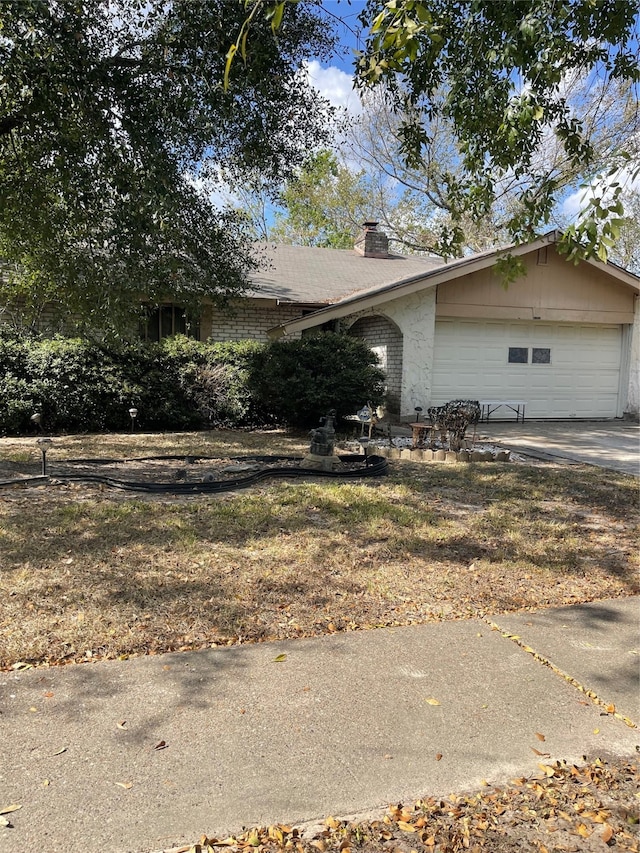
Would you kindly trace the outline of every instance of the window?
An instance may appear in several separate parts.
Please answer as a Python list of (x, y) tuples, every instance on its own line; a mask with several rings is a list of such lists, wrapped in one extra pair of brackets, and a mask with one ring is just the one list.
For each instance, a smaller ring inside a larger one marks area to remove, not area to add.
[(532, 350), (532, 364), (550, 364), (550, 348), (538, 348), (534, 347)]
[(177, 305), (169, 304), (153, 308), (149, 308), (145, 319), (141, 320), (140, 327), (140, 335), (143, 340), (157, 342), (164, 338), (180, 334), (199, 339), (199, 324), (187, 316), (185, 309)]
[[(529, 347), (509, 347), (508, 352), (508, 364), (525, 364), (529, 363)], [(551, 359), (550, 354), (551, 352), (550, 348), (531, 347), (531, 364), (551, 364)]]
[(509, 347), (508, 354), (508, 363), (513, 364), (524, 364), (528, 363), (528, 347)]

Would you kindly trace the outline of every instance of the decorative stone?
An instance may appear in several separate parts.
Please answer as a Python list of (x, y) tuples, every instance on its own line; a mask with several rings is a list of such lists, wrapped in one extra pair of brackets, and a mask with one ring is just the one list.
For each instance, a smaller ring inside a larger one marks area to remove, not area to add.
[(400, 449), (394, 447), (390, 449), (389, 458), (394, 459), (399, 459), (400, 457)]
[(315, 470), (332, 471), (340, 465), (340, 458), (334, 455), (320, 455), (309, 453), (303, 459), (300, 463), (299, 467), (306, 470)]
[(415, 449), (412, 453), (412, 458), (414, 461), (418, 461), (420, 462), (424, 461), (424, 455), (425, 451), (422, 449)]
[(496, 461), (504, 462), (508, 462), (510, 459), (510, 451), (498, 451), (496, 455)]
[(221, 470), (226, 473), (239, 473), (256, 471), (260, 469), (260, 465), (256, 464), (248, 463), (238, 463), (222, 467)]
[(457, 452), (453, 451), (447, 451), (445, 455), (445, 462), (450, 463), (455, 463), (458, 461), (457, 458)]
[(465, 449), (466, 450), (461, 450), (458, 454), (458, 461), (461, 462), (467, 463), (470, 461), (470, 457), (471, 455), (469, 451)]
[(403, 448), (400, 452), (400, 458), (403, 459), (411, 460), (412, 458), (412, 450), (409, 448)]
[(428, 462), (432, 462), (434, 457), (434, 453), (433, 450), (429, 449), (424, 449), (422, 452), (422, 457), (423, 461)]
[(446, 453), (444, 450), (440, 449), (435, 451), (434, 450), (434, 455), (433, 457), (434, 461), (445, 461), (446, 459)]
[(471, 461), (472, 462), (479, 462), (484, 461), (484, 453), (481, 451), (472, 451), (470, 455)]

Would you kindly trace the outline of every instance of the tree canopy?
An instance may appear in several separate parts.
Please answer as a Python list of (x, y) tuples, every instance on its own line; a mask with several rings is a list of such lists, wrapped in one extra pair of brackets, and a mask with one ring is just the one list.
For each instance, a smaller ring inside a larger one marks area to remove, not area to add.
[[(521, 209), (520, 195), (530, 176), (510, 174), (495, 184), (492, 205), (483, 217), (464, 214), (455, 219), (455, 198), (450, 197), (451, 175), (461, 179), (464, 173), (450, 123), (442, 116), (435, 117), (427, 124), (430, 142), (422, 160), (411, 168), (397, 156), (398, 128), (403, 116), (393, 110), (385, 98), (375, 92), (367, 94), (360, 114), (347, 117), (332, 149), (318, 149), (285, 185), (276, 202), (285, 210), (276, 214), (274, 225), (268, 225), (258, 201), (265, 198), (257, 191), (243, 194), (241, 204), (261, 238), (302, 245), (350, 247), (364, 220), (373, 219), (381, 223), (394, 251), (460, 256), (507, 245), (510, 241), (507, 225)], [(571, 81), (569, 107), (580, 114), (597, 161), (605, 164), (611, 154), (627, 145), (640, 130), (640, 114), (629, 109), (628, 84), (611, 79), (595, 86), (579, 76)], [(572, 191), (581, 177), (560, 144), (548, 139), (544, 152), (539, 152), (537, 162), (544, 163), (546, 174), (554, 179), (558, 191)], [(565, 230), (571, 222), (561, 207), (553, 210), (549, 227)], [(441, 236), (457, 227), (463, 239), (449, 245)], [(617, 243), (629, 243), (629, 224), (626, 220)], [(635, 214), (628, 195), (624, 201), (625, 212)], [(617, 246), (611, 257), (616, 260), (621, 256)]]
[(81, 3), (44, 0), (5, 0), (0, 6), (0, 255), (5, 262), (2, 296), (34, 310), (48, 300), (65, 312), (80, 312), (94, 327), (115, 321), (138, 300), (174, 299), (188, 306), (203, 297), (222, 298), (242, 291), (252, 263), (248, 235), (241, 216), (218, 209), (202, 186), (224, 172), (237, 182), (258, 163), (264, 182), (276, 186), (328, 132), (325, 105), (299, 70), (308, 53), (326, 55), (332, 41), (311, 3), (291, 8), (275, 35), (268, 20), (253, 21), (255, 42), (242, 63), (233, 64), (223, 85), (230, 37), (242, 24), (246, 9), (236, 0), (134, 0), (85, 0)]
[(363, 224), (379, 206), (379, 201), (363, 170), (355, 171), (340, 161), (335, 153), (328, 149), (321, 149), (313, 154), (287, 183), (277, 199), (284, 208), (286, 213), (276, 215), (274, 227), (270, 231), (270, 238), (280, 242), (302, 245), (348, 249), (353, 247), (354, 239), (361, 229)]
[[(399, 152), (408, 168), (421, 167), (429, 157), (433, 122), (440, 117), (449, 123), (456, 145), (458, 166), (443, 175), (452, 220), (441, 231), (439, 241), (441, 254), (455, 255), (464, 239), (462, 225), (465, 220), (486, 218), (505, 181), (519, 181), (519, 203), (504, 222), (507, 234), (515, 241), (531, 238), (547, 224), (564, 187), (545, 156), (549, 147), (561, 152), (567, 171), (594, 184), (581, 224), (567, 230), (566, 251), (596, 254), (604, 260), (618, 233), (622, 217), (623, 173), (632, 179), (640, 177), (637, 135), (629, 148), (610, 149), (604, 162), (598, 155), (588, 124), (571, 99), (572, 87), (578, 79), (597, 89), (612, 80), (626, 92), (628, 110), (637, 112), (640, 77), (638, 7), (636, 0), (504, 0), (369, 0), (360, 16), (365, 43), (355, 62), (354, 79), (361, 90), (378, 90), (401, 118), (398, 125)], [(306, 0), (255, 0), (249, 3), (253, 16), (259, 7), (276, 22)]]

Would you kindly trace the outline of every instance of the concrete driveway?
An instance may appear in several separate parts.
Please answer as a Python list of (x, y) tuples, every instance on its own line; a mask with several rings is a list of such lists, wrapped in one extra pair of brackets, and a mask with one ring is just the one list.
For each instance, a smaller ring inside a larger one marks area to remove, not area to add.
[(547, 459), (562, 459), (591, 464), (637, 476), (640, 475), (640, 424), (627, 421), (532, 421), (522, 423), (506, 422), (490, 422), (480, 424), (478, 432), (483, 439), (491, 441), (513, 450)]

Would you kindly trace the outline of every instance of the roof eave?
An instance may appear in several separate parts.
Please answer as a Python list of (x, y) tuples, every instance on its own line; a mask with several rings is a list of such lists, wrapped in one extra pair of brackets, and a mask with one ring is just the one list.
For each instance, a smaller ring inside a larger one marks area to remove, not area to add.
[[(354, 305), (358, 306), (356, 310), (365, 310), (395, 298), (410, 295), (426, 287), (430, 288), (492, 266), (500, 255), (519, 256), (533, 252), (547, 245), (558, 243), (560, 235), (558, 231), (552, 231), (531, 242), (492, 251), (483, 255), (460, 259), (430, 271), (384, 286), (372, 293), (358, 294), (348, 297), (332, 305), (322, 308), (310, 315), (270, 329), (267, 334), (272, 339), (277, 339), (285, 335), (298, 332), (353, 313)], [(605, 268), (613, 277), (639, 291), (640, 278), (613, 264), (604, 264), (596, 259), (588, 259), (586, 262), (599, 269)]]

